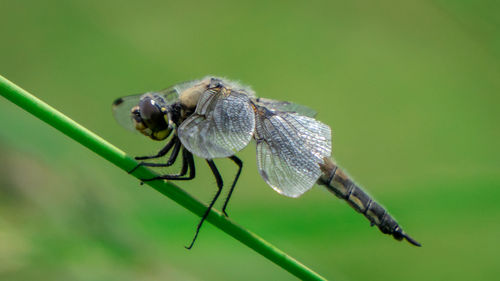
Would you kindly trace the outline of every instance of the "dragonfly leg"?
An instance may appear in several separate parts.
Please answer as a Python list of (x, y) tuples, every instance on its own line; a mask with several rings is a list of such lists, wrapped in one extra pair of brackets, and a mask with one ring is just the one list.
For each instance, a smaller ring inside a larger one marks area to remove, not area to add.
[[(183, 157), (182, 162), (182, 166), (181, 171), (177, 174), (163, 175), (155, 177), (148, 179), (142, 179), (143, 182), (157, 180), (190, 180), (194, 178), (195, 176), (195, 169), (194, 160), (192, 154), (184, 148), (183, 150), (182, 157)], [(188, 170), (189, 170), (189, 175), (185, 176)]]
[(218, 198), (222, 190), (223, 184), (222, 178), (213, 160), (208, 160), (207, 158), (207, 162), (211, 169), (216, 179), (218, 189), (214, 197), (209, 205), (209, 206), (203, 215), (201, 220), (197, 226), (195, 234), (192, 241), (189, 246), (186, 246), (186, 249), (191, 249), (193, 246), (195, 242), (200, 230), (203, 223), (208, 216), (214, 204)]
[(167, 143), (167, 145), (163, 148), (155, 155), (151, 156), (147, 156), (135, 157), (135, 160), (142, 160), (153, 159), (162, 157), (168, 153), (171, 149), (175, 143), (177, 138), (179, 137), (175, 136)]
[(238, 170), (234, 179), (232, 185), (224, 202), (222, 209), (223, 214), (226, 216), (228, 216), (227, 212), (226, 214), (226, 209), (231, 196), (238, 180), (241, 172), (242, 170), (243, 163), (237, 156), (233, 155), (234, 156), (228, 157), (238, 166)]
[[(178, 156), (181, 147), (181, 143), (179, 139), (175, 136), (167, 145), (167, 146), (160, 151), (157, 155), (163, 154), (162, 155), (158, 157), (161, 157), (168, 153), (170, 149), (172, 152), (167, 163), (155, 163), (141, 162), (134, 167), (129, 173), (133, 172), (138, 168), (142, 166), (153, 167), (168, 167), (174, 164)], [(167, 148), (167, 152), (163, 153), (163, 149), (164, 151), (166, 147)], [(139, 157), (134, 158), (137, 159), (141, 157)], [(172, 149), (172, 145), (173, 146), (173, 150)], [(156, 155), (155, 158), (157, 158)], [(151, 159), (153, 158), (148, 158)]]
[(176, 137), (176, 142), (171, 155), (168, 160), (166, 164), (167, 167), (173, 165), (175, 162), (177, 158), (181, 147), (181, 143), (178, 137)]

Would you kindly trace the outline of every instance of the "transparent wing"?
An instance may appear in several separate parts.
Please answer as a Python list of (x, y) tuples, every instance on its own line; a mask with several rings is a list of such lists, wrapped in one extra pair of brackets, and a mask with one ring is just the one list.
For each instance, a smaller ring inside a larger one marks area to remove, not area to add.
[(273, 112), (259, 106), (259, 111), (257, 115), (255, 138), (257, 142), (257, 163), (260, 174), (267, 183), (280, 194), (291, 197), (298, 197), (313, 186), (321, 175), (319, 163), (323, 163), (323, 158), (331, 156), (331, 132), (328, 126), (312, 118), (288, 112)]
[(255, 128), (255, 114), (251, 105), (249, 96), (242, 91), (224, 89), (215, 93), (210, 90), (205, 91), (198, 102), (195, 112), (180, 125), (178, 129), (178, 135), (183, 145), (191, 152), (200, 157), (207, 159), (227, 157), (233, 155), (238, 151), (247, 146), (253, 135)]
[(185, 89), (184, 85), (193, 82), (187, 82), (156, 92), (150, 92), (142, 94), (128, 96), (122, 97), (117, 99), (113, 102), (112, 107), (113, 114), (118, 123), (123, 127), (131, 131), (137, 132), (135, 128), (131, 113), (131, 109), (139, 104), (141, 97), (147, 94), (154, 94), (158, 95), (163, 98), (164, 104), (171, 104), (177, 100), (180, 92)]
[[(192, 87), (201, 82), (201, 80), (189, 80), (191, 81), (186, 81), (175, 85), (161, 91), (159, 93), (165, 96), (170, 96), (171, 92), (174, 91), (175, 93), (175, 100), (179, 97), (180, 93), (181, 93), (185, 90)], [(172, 98), (174, 97), (173, 95)]]
[(267, 108), (271, 110), (277, 111), (290, 112), (294, 112), (304, 116), (313, 117), (315, 117), (317, 113), (316, 111), (306, 106), (301, 105), (286, 101), (281, 101), (264, 98), (258, 98), (256, 103)]
[(123, 97), (117, 99), (113, 102), (112, 107), (113, 114), (116, 120), (120, 125), (128, 130), (132, 131), (136, 131), (134, 124), (132, 120), (131, 110), (134, 106), (138, 105), (142, 94), (138, 94), (140, 95), (135, 95)]

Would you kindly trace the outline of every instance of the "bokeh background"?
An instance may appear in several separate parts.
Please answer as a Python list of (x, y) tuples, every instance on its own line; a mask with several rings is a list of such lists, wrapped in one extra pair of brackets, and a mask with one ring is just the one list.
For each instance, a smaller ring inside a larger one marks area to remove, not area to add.
[[(282, 197), (266, 185), (256, 171), (254, 143), (239, 154), (246, 164), (229, 208), (230, 217), (331, 280), (497, 280), (500, 273), (500, 127), (500, 18), (498, 1), (459, 1), (437, 0), (413, 2), (389, 1), (148, 1), (0, 1), (0, 73), (132, 155), (151, 155), (164, 145), (121, 129), (111, 115), (111, 102), (119, 96), (161, 89), (169, 85), (211, 74), (228, 77), (251, 85), (260, 96), (301, 103), (319, 111), (318, 119), (332, 126), (334, 158), (397, 218), (404, 228), (424, 246), (420, 248), (395, 241), (369, 225), (367, 220), (319, 186), (297, 199)], [(192, 238), (198, 218), (101, 158), (0, 97), (0, 280), (294, 280), (293, 276), (207, 223), (192, 251), (183, 248)], [(207, 203), (217, 187), (204, 161), (198, 159), (197, 179), (178, 184)], [(226, 182), (230, 182), (236, 170), (230, 160), (217, 160)]]

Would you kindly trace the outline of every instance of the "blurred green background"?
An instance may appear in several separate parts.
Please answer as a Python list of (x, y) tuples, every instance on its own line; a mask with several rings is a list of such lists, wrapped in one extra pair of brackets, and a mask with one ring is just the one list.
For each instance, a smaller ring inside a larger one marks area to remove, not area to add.
[[(111, 115), (111, 102), (119, 96), (161, 89), (175, 83), (214, 74), (249, 83), (260, 96), (297, 102), (318, 110), (318, 119), (332, 126), (334, 157), (347, 171), (395, 216), (408, 233), (424, 244), (422, 248), (400, 243), (372, 228), (366, 219), (319, 186), (297, 199), (284, 198), (269, 188), (257, 174), (253, 144), (239, 154), (246, 165), (228, 210), (233, 219), (333, 281), (337, 280), (498, 280), (500, 256), (500, 129), (500, 18), (498, 1), (453, 1), (441, 0), (406, 3), (399, 1), (249, 1), (237, 3), (233, 1), (153, 1), (146, 3), (134, 1), (0, 1), (0, 73), (132, 155), (154, 154), (162, 145), (121, 129)], [(0, 280), (294, 280), (293, 276), (207, 223), (192, 251), (183, 249), (190, 242), (199, 218), (139, 182), (80, 145), (0, 97)], [(178, 184), (207, 203), (216, 191), (215, 182), (203, 160), (198, 159), (197, 179)], [(227, 184), (237, 171), (230, 160), (217, 160)]]

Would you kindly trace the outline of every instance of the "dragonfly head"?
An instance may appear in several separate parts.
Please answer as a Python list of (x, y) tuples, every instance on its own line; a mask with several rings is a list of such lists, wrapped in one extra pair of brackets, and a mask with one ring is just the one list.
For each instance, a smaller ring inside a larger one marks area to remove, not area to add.
[(138, 105), (131, 109), (132, 119), (134, 123), (135, 127), (138, 131), (154, 140), (164, 140), (170, 135), (173, 129), (173, 123), (168, 112), (167, 107), (164, 101), (160, 96), (153, 94), (145, 94), (141, 99)]

